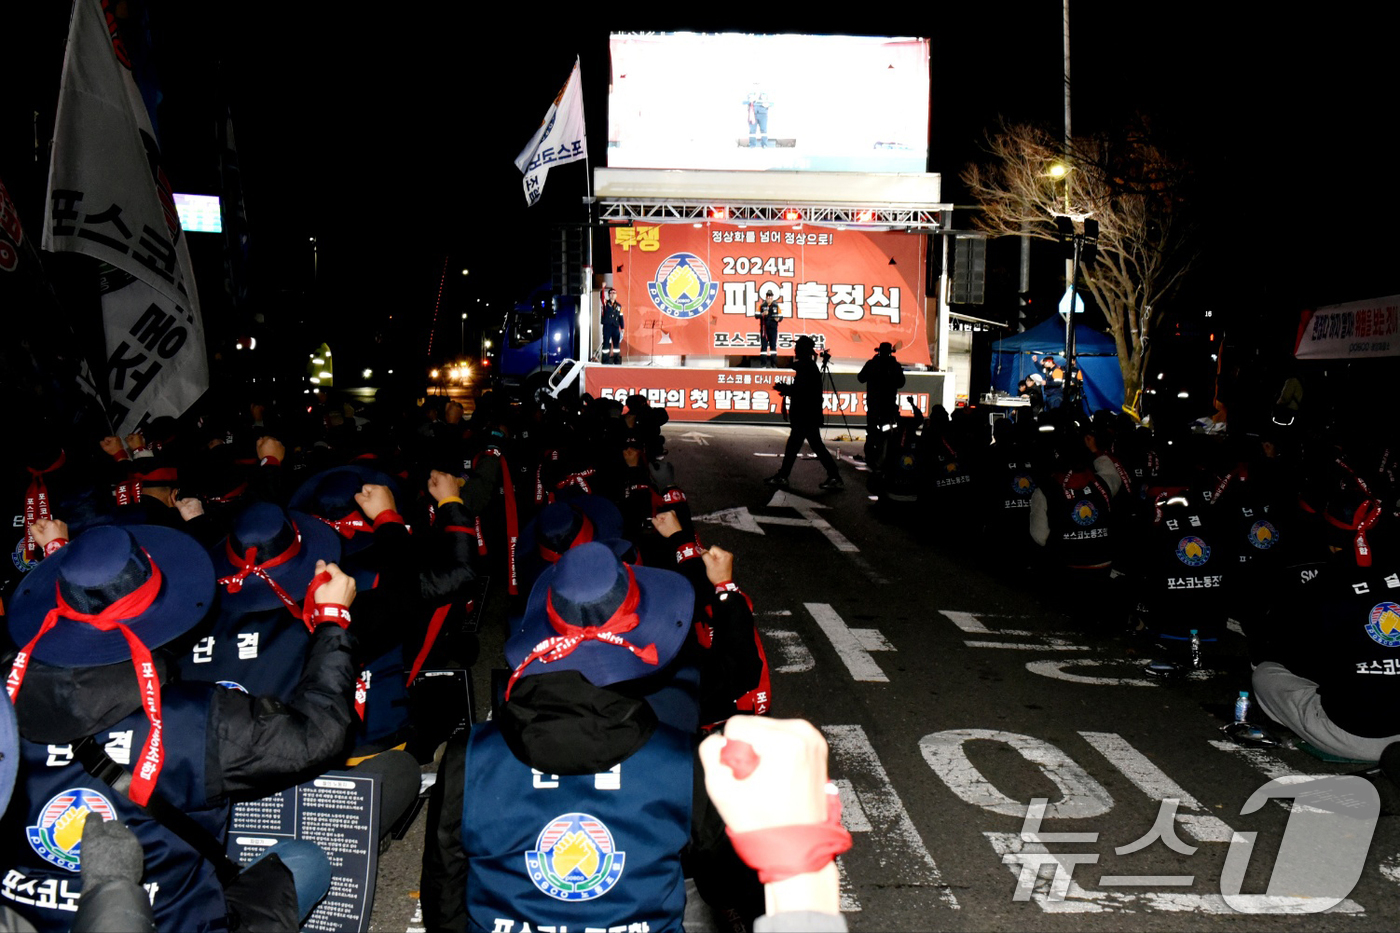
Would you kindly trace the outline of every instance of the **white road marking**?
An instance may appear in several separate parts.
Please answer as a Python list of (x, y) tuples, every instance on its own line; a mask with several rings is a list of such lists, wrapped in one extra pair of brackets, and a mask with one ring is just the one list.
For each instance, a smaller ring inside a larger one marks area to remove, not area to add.
[(1045, 651), (1049, 650), (1064, 651), (1087, 651), (1091, 649), (1087, 646), (1073, 645), (1058, 639), (1047, 639), (1053, 644), (1048, 644), (1017, 642), (997, 642), (973, 640), (964, 640), (965, 646), (979, 648)]
[[(1249, 748), (1227, 740), (1210, 740), (1210, 744), (1216, 748), (1241, 758), (1269, 779), (1287, 783), (1300, 783), (1308, 781), (1313, 777), (1324, 777), (1326, 773), (1311, 775), (1305, 775), (1290, 767), (1268, 750), (1263, 748)], [(1271, 798), (1271, 802), (1284, 809), (1292, 811), (1329, 812), (1281, 798)]]
[(821, 531), (840, 552), (855, 552), (860, 550), (816, 512), (820, 509), (827, 509), (825, 505), (779, 489), (768, 503), (768, 508), (793, 508), (815, 528)]
[(807, 672), (815, 667), (815, 661), (812, 655), (797, 633), (788, 629), (761, 629), (761, 633), (778, 662), (773, 668), (774, 672), (787, 674)]
[(854, 679), (859, 682), (888, 682), (888, 678), (873, 659), (857, 637), (830, 605), (821, 603), (804, 603), (805, 607), (827, 637)]
[(883, 635), (878, 629), (850, 629), (852, 634), (860, 645), (868, 652), (885, 651), (893, 651), (897, 650)]
[[(1152, 800), (1176, 799), (1178, 803), (1176, 820), (1196, 839), (1203, 842), (1230, 842), (1235, 831), (1218, 818), (1211, 814), (1190, 794), (1118, 734), (1080, 731), (1080, 735)], [(1182, 810), (1194, 811), (1185, 814)]]
[(415, 902), (415, 908), (414, 913), (406, 929), (406, 933), (426, 933), (421, 898)]
[(937, 610), (951, 621), (962, 631), (969, 634), (997, 634), (982, 623), (977, 615), (969, 612), (946, 610)]
[(680, 438), (684, 441), (697, 444), (701, 446), (709, 446), (709, 439), (713, 436), (694, 431), (680, 434)]
[(862, 727), (858, 725), (836, 725), (821, 727), (829, 746), (832, 771), (842, 775), (858, 803), (869, 829), (867, 838), (875, 848), (882, 871), (880, 884), (887, 885), (933, 886), (944, 906), (958, 910), (960, 906), (952, 891), (942, 879), (939, 869), (925, 846)]
[(1068, 667), (1095, 667), (1107, 665), (1123, 665), (1127, 662), (1101, 660), (1092, 658), (1071, 658), (1069, 659), (1051, 659), (1028, 662), (1026, 668), (1031, 672), (1055, 679), (1079, 684), (1156, 687), (1159, 683), (1144, 678), (1118, 677), (1097, 677), (1072, 674), (1062, 669)]
[(1113, 806), (1113, 798), (1104, 787), (1060, 749), (1040, 739), (1020, 734), (984, 729), (961, 729), (932, 733), (919, 740), (920, 750), (929, 765), (952, 791), (964, 801), (1002, 815), (1024, 818), (1028, 806), (1005, 795), (980, 772), (967, 756), (965, 743), (972, 740), (998, 741), (1007, 744), (1040, 769), (1060, 790), (1063, 799), (1047, 805), (1044, 818), (1089, 818), (1108, 812)]
[(718, 524), (742, 531), (761, 535), (765, 534), (746, 507), (738, 507), (718, 511), (692, 518), (695, 523), (703, 523)]

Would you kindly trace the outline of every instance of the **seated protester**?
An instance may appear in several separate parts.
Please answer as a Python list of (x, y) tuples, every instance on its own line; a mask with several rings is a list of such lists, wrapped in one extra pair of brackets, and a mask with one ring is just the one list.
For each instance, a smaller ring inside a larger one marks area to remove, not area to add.
[(994, 443), (990, 449), (986, 469), (979, 484), (985, 527), (988, 539), (1010, 559), (997, 561), (1003, 565), (1020, 564), (1024, 570), (1028, 542), (1026, 532), (1031, 497), (1036, 488), (1035, 477), (1037, 472), (1030, 447), (1022, 442), (1016, 424), (1007, 418), (1001, 418), (994, 424)]
[(1044, 572), (1057, 575), (1070, 570), (1067, 580), (1076, 592), (1075, 602), (1088, 622), (1107, 623), (1115, 609), (1109, 577), (1118, 544), (1110, 490), (1097, 472), (1072, 420), (1059, 418), (1054, 434), (1055, 459), (1038, 479), (1028, 512), (1029, 530), (1032, 541), (1043, 549), (1041, 563)]
[(1233, 556), (1217, 526), (1215, 512), (1197, 495), (1185, 489), (1172, 495), (1162, 494), (1154, 504), (1154, 521), (1146, 533), (1139, 536), (1129, 560), (1118, 562), (1129, 570), (1137, 608), (1137, 620), (1131, 627), (1185, 640), (1193, 628), (1204, 638), (1215, 638), (1224, 632), (1227, 615), (1226, 588), (1236, 569)]
[(1274, 446), (1257, 436), (1248, 437), (1215, 487), (1211, 502), (1212, 524), (1219, 528), (1221, 543), (1232, 570), (1227, 574), (1227, 599), (1230, 615), (1241, 623), (1247, 637), (1254, 638), (1271, 603), (1288, 591), (1289, 569), (1296, 562), (1304, 526), (1298, 516), (1297, 493), (1278, 468), (1277, 459), (1264, 452)]
[(1354, 482), (1338, 482), (1327, 496), (1322, 525), (1331, 557), (1317, 572), (1270, 612), (1265, 629), (1269, 637), (1258, 653), (1262, 660), (1252, 674), (1257, 707), (1319, 752), (1347, 759), (1378, 762), (1386, 747), (1400, 740), (1400, 732), (1389, 709), (1396, 690), (1387, 673), (1400, 671), (1400, 604), (1395, 583), (1400, 570), (1400, 552), (1395, 539), (1397, 518), (1393, 510), (1369, 496)]
[(660, 511), (654, 522), (659, 536), (674, 547), (674, 566), (690, 580), (696, 594), (694, 638), (687, 640), (686, 649), (699, 671), (700, 725), (707, 732), (737, 713), (765, 714), (771, 705), (771, 684), (766, 654), (754, 618), (752, 601), (733, 581), (733, 555), (718, 547), (703, 548), (693, 534), (686, 534), (675, 511)]
[(206, 547), (220, 538), (221, 530), (213, 515), (206, 515), (202, 501), (193, 497), (181, 498), (180, 469), (176, 463), (163, 453), (157, 452), (129, 460), (127, 477), (116, 488), (117, 507), (113, 513), (113, 521), (125, 525), (146, 524), (178, 529), (190, 535)]
[(542, 573), (572, 547), (593, 541), (603, 541), (620, 557), (635, 565), (636, 557), (632, 542), (622, 538), (622, 515), (617, 506), (607, 499), (595, 495), (581, 494), (561, 499), (547, 506), (522, 530), (517, 551), (517, 569), (520, 590), (527, 592)]
[(258, 464), (251, 454), (244, 456), (231, 444), (221, 443), (193, 454), (184, 472), (184, 494), (199, 500), (203, 504), (204, 512), (226, 534), (236, 512), (256, 496), (250, 494), (252, 475)]
[(574, 547), (535, 583), (522, 626), (506, 642), (506, 656), (513, 670), (497, 715), (447, 745), (431, 800), (422, 881), (425, 925), (433, 930), (628, 927), (662, 933), (681, 930), (686, 894), (680, 853), (694, 838), (714, 847), (722, 840), (695, 780), (693, 735), (664, 724), (637, 692), (674, 663), (689, 632), (694, 595), (685, 579), (672, 571), (629, 567), (599, 542)]
[(501, 488), (510, 489), (499, 448), (493, 447), (475, 457), (473, 470), (452, 472), (453, 461), (435, 460), (427, 481), (429, 520), (415, 538), (419, 562), (418, 583), (420, 603), (431, 614), (422, 646), (410, 669), (410, 684), (425, 664), (470, 668), (479, 652), (476, 636), (462, 627), (477, 609), (473, 602), (481, 596), (479, 582), (486, 560), (494, 558), (504, 570), (508, 592), (518, 590), (517, 567), (518, 536), (512, 502), (506, 502), (507, 535), (493, 550), (489, 544), (483, 518)]
[(334, 761), (353, 714), (348, 605), (354, 600), (354, 583), (332, 564), (316, 564), (299, 623), (313, 632), (300, 679), (285, 701), (177, 678), (171, 656), (159, 649), (189, 637), (216, 600), (211, 561), (190, 537), (159, 526), (98, 526), (55, 551), (26, 579), (10, 606), (8, 634), (21, 653), (10, 656), (9, 686), (18, 716), (24, 776), (0, 825), (0, 864), (17, 885), (55, 892), (16, 907), (40, 930), (68, 930), (82, 883), (84, 821), (91, 816), (125, 822), (141, 843), (157, 928), (164, 930), (221, 930), (240, 920), (249, 928), (293, 929), (299, 921), (297, 872), (270, 858), (236, 879), (237, 868), (222, 858), (231, 795), (261, 793), (301, 781)]
[(966, 520), (968, 504), (975, 498), (970, 494), (973, 477), (969, 461), (960, 454), (948, 414), (941, 406), (934, 406), (924, 426), (917, 449), (920, 478), (919, 501), (920, 509), (934, 519), (944, 519), (960, 523)]
[(658, 460), (665, 454), (664, 439), (661, 432), (662, 426), (669, 422), (669, 415), (665, 408), (653, 408), (644, 395), (634, 394), (627, 398), (623, 419), (628, 431), (639, 437), (643, 444), (646, 460)]
[(417, 570), (408, 529), (395, 505), (394, 480), (376, 470), (349, 464), (308, 478), (291, 498), (289, 505), (320, 520), (341, 535), (340, 567), (355, 580), (363, 612), (382, 612), (401, 621), (392, 631), (386, 626), (387, 643), (373, 647), (374, 653), (360, 673), (360, 685), (365, 692), (364, 707), (349, 764), (386, 748), (404, 747), (411, 728), (407, 686), (408, 666), (421, 648), (426, 620), (419, 609)]

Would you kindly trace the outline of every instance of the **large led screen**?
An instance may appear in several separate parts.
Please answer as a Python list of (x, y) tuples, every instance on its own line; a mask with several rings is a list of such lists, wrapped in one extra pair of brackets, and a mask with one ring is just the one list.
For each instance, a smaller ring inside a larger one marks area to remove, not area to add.
[(842, 36), (668, 33), (612, 35), (608, 139), (608, 167), (625, 168), (906, 173), (926, 172), (929, 118), (929, 44), (927, 39)]

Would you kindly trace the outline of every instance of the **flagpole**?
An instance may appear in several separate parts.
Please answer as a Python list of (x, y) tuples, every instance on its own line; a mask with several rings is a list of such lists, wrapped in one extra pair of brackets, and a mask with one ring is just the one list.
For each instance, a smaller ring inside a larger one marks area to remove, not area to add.
[[(584, 229), (586, 246), (586, 279), (583, 283), (583, 300), (586, 310), (579, 318), (580, 333), (578, 341), (580, 362), (585, 362), (591, 357), (593, 324), (592, 316), (593, 304), (594, 237), (593, 220), (594, 197), (592, 187), (591, 162), (589, 155), (585, 119), (584, 126), (585, 197), (584, 204), (586, 216)], [(576, 65), (579, 71), (580, 93), (580, 105), (586, 100), (582, 92), (581, 56), (576, 54)]]

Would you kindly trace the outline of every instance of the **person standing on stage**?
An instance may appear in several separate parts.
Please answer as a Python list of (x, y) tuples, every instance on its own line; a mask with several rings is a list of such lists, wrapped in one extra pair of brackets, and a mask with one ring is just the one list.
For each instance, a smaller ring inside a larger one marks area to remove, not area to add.
[(760, 331), (760, 347), (761, 365), (768, 368), (776, 368), (777, 360), (777, 339), (778, 323), (783, 316), (780, 306), (770, 288), (758, 305), (755, 315), (759, 321)]
[(620, 343), (624, 321), (621, 304), (617, 301), (615, 289), (609, 286), (605, 292), (601, 318), (602, 334), (601, 362), (617, 365), (621, 364)]
[[(843, 489), (844, 484), (838, 472), (836, 463), (824, 444), (821, 435), (823, 416), (821, 373), (816, 363), (815, 343), (810, 336), (802, 335), (796, 340), (793, 367), (797, 374), (791, 383), (778, 382), (773, 386), (783, 397), (791, 428), (781, 467), (777, 474), (765, 480), (766, 484), (782, 488), (788, 488), (790, 473), (804, 441), (809, 445), (821, 464), (827, 470), (827, 478), (819, 485), (824, 489)], [(829, 354), (823, 353), (823, 359), (829, 359)]]

